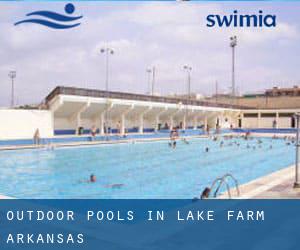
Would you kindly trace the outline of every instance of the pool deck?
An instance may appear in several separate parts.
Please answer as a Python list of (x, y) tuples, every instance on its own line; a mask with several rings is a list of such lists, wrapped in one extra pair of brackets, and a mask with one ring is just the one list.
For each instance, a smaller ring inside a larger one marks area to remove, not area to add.
[[(259, 178), (245, 184), (244, 184), (239, 187), (240, 193), (239, 197), (236, 196), (236, 190), (232, 188), (231, 193), (233, 198), (240, 199), (300, 199), (300, 188), (293, 188), (295, 175), (295, 166), (291, 166)], [(228, 197), (227, 193), (224, 193), (217, 198), (223, 199), (227, 199)]]
[[(32, 149), (47, 148), (52, 147), (56, 148), (57, 147), (62, 147), (83, 146), (87, 146), (100, 145), (111, 144), (130, 143), (141, 142), (162, 141), (168, 141), (170, 140), (169, 136), (165, 136), (165, 137), (134, 138), (127, 139), (113, 140), (100, 140), (81, 142), (67, 142), (53, 143), (49, 145), (42, 144), (38, 145), (27, 145), (5, 146), (0, 146), (0, 151), (11, 150)], [(207, 138), (210, 136), (216, 136), (213, 134), (209, 135), (193, 135), (181, 136), (178, 140), (185, 138), (189, 139), (198, 138)], [(230, 135), (228, 134), (221, 134), (224, 135)]]
[[(60, 142), (48, 144), (44, 144), (36, 145), (32, 144), (28, 145), (18, 145), (4, 146), (0, 146), (0, 151), (10, 150), (31, 149), (45, 148), (54, 147), (54, 148), (59, 147), (85, 146), (105, 144), (131, 143), (140, 142), (154, 141), (165, 140), (170, 140), (168, 135), (160, 137), (151, 137), (150, 133), (148, 138), (132, 138), (126, 139), (122, 138), (115, 140), (97, 140), (91, 141), (69, 142)], [(212, 134), (192, 135), (185, 135), (178, 138), (207, 138), (213, 136), (226, 136), (230, 135), (237, 136), (244, 135), (244, 133), (234, 132), (235, 133), (230, 132), (230, 133), (217, 134), (211, 133)], [(277, 136), (278, 138), (289, 137), (295, 137), (295, 134), (283, 133), (276, 133), (278, 134), (270, 133), (251, 133), (251, 136), (258, 137), (270, 137)], [(75, 135), (67, 135), (65, 136), (56, 136), (52, 138), (71, 138)], [(78, 138), (82, 137), (86, 137), (86, 135), (78, 136)]]
[(11, 197), (3, 195), (0, 194), (0, 199), (13, 199), (15, 198)]

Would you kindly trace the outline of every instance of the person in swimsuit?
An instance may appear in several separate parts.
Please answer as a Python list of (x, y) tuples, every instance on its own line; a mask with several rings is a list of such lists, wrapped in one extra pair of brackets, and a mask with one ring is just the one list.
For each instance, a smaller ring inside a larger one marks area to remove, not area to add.
[(91, 173), (89, 181), (91, 183), (95, 183), (96, 181), (96, 177), (93, 173), (92, 175)]
[(210, 194), (211, 190), (210, 188), (206, 187), (203, 191), (200, 197), (202, 199), (208, 199)]

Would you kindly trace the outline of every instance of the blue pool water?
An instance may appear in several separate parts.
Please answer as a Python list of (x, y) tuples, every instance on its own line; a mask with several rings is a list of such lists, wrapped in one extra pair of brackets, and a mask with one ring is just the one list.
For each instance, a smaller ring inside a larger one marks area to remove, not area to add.
[[(288, 146), (284, 140), (279, 139), (275, 140), (264, 138), (261, 149), (257, 146), (257, 139), (247, 141), (240, 139), (224, 140), (224, 146), (220, 148), (220, 141), (215, 141), (208, 139), (191, 139), (189, 146), (179, 140), (175, 149), (170, 148), (167, 141), (152, 142), (129, 144), (105, 145), (82, 147), (58, 148), (51, 150), (44, 149), (34, 150), (4, 151), (0, 152), (0, 194), (21, 198), (191, 198), (198, 196), (205, 186), (210, 186), (214, 179), (226, 173), (231, 173), (237, 178), (240, 184), (247, 182), (293, 164), (295, 149), (293, 145)], [(97, 176), (97, 183), (84, 182), (92, 173)], [(120, 188), (111, 188), (110, 184), (125, 184)], [(205, 147), (209, 147), (209, 152), (205, 153)], [(240, 146), (235, 145), (235, 140)], [(248, 143), (251, 148), (246, 148)], [(269, 145), (273, 145), (271, 150)]]

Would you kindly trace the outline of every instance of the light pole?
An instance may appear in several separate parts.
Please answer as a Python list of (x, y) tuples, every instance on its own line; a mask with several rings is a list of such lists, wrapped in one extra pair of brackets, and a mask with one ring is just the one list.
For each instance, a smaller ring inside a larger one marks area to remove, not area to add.
[(237, 38), (236, 36), (232, 36), (231, 38), (230, 36), (230, 46), (232, 49), (232, 97), (234, 98), (236, 93), (235, 92), (235, 48), (237, 45)]
[(188, 100), (190, 100), (191, 96), (191, 75), (192, 67), (187, 65), (184, 65), (183, 69), (187, 72), (187, 86), (188, 96)]
[(105, 47), (100, 50), (101, 53), (105, 53), (106, 61), (106, 73), (105, 86), (107, 93), (109, 89), (108, 83), (109, 79), (108, 80), (109, 76), (109, 55), (113, 55), (115, 53), (113, 49), (108, 47)]
[[(106, 104), (105, 121), (105, 126), (104, 126), (106, 131), (105, 131), (108, 135), (108, 108), (109, 104), (108, 102), (109, 94), (108, 90), (109, 92), (109, 56), (114, 54), (115, 53), (113, 49), (108, 47), (104, 47), (106, 48), (101, 48), (100, 52), (105, 54), (105, 62), (106, 66), (105, 81), (106, 99)], [(108, 137), (107, 138), (108, 140)]]
[(154, 94), (154, 90), (155, 82), (156, 70), (155, 66), (153, 66), (152, 71), (152, 88), (151, 93), (152, 91), (152, 97)]
[(217, 104), (218, 101), (218, 81), (216, 81), (215, 84), (215, 100)]
[(300, 188), (299, 171), (299, 158), (300, 144), (299, 140), (300, 128), (300, 113), (296, 113), (294, 116), (294, 117), (296, 121), (297, 130), (296, 137), (296, 145), (295, 143), (296, 148), (296, 152), (295, 167), (295, 179), (294, 188)]
[[(151, 93), (152, 97), (154, 95), (154, 91), (155, 81), (156, 69), (154, 65), (152, 68), (149, 68), (146, 70), (148, 74), (148, 78), (149, 90), (149, 95), (150, 93), (150, 85), (151, 85)], [(151, 73), (152, 75), (152, 83), (150, 84), (150, 83)]]
[(145, 71), (147, 72), (148, 82), (148, 89), (147, 94), (150, 95), (151, 93), (151, 78), (152, 70), (153, 69), (149, 68)]
[(156, 70), (155, 65), (152, 70), (152, 97), (154, 94), (154, 88), (155, 84)]
[(11, 107), (14, 107), (15, 103), (14, 98), (15, 93), (14, 92), (14, 80), (16, 77), (16, 71), (10, 71), (8, 75), (11, 79)]
[(185, 123), (185, 128), (186, 126), (186, 121), (188, 113), (188, 105), (190, 104), (191, 94), (191, 75), (192, 67), (187, 65), (184, 65), (183, 68), (187, 73), (187, 93), (188, 91), (187, 95), (186, 106)]

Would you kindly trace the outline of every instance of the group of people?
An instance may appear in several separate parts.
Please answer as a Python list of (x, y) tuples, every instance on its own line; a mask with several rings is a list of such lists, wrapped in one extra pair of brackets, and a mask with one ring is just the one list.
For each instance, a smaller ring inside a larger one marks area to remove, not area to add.
[[(253, 138), (249, 137), (249, 134), (245, 134), (247, 135), (237, 136), (231, 136), (233, 135), (228, 136), (224, 136), (219, 145), (221, 148), (226, 145), (224, 141), (229, 140), (229, 144), (228, 142), (227, 146), (232, 146), (236, 145), (238, 147), (242, 146), (240, 142), (235, 140), (233, 142), (232, 140), (236, 138), (241, 138), (245, 140), (253, 140)], [(261, 148), (262, 148), (263, 142), (261, 139), (257, 139), (256, 142), (256, 144), (252, 146), (251, 147), (249, 143), (246, 144), (246, 148), (248, 149), (253, 148), (251, 149), (256, 149), (256, 147)], [(273, 148), (272, 143), (269, 147), (269, 149), (271, 149)], [(217, 141), (219, 139), (213, 138), (213, 141)]]
[[(258, 148), (262, 148), (266, 143), (263, 140), (259, 139), (255, 139), (255, 137), (251, 137), (249, 132), (246, 133), (242, 135), (240, 135), (232, 136), (234, 135), (223, 136), (223, 141), (222, 139), (219, 145), (221, 147), (222, 147), (226, 144), (223, 142), (227, 140), (231, 141), (227, 144), (227, 146), (231, 146), (235, 145), (239, 147), (241, 146), (241, 143), (235, 140), (236, 141), (232, 141), (232, 139), (238, 138), (237, 139), (241, 138), (247, 141), (250, 140), (254, 141), (254, 143), (252, 143), (252, 145), (249, 143), (246, 144), (246, 148), (249, 149), (253, 148), (252, 149), (254, 150)], [(272, 141), (278, 139), (282, 139), (285, 141), (285, 145), (287, 145), (287, 146), (295, 144), (295, 137), (291, 136), (288, 136), (280, 137), (276, 135), (273, 135), (272, 137), (271, 144), (268, 146), (267, 146), (270, 150), (274, 148), (273, 147)], [(214, 141), (216, 141), (220, 138), (215, 136), (211, 138)]]
[(284, 139), (286, 141), (286, 145), (296, 144), (295, 143), (295, 138), (291, 136), (285, 136)]
[[(91, 141), (92, 140), (96, 137), (97, 133), (99, 133), (99, 129), (94, 125), (90, 128)], [(126, 137), (126, 133), (122, 133), (122, 128), (121, 123), (119, 120), (116, 125), (116, 134), (117, 134), (121, 136)], [(104, 122), (103, 126), (103, 130), (104, 134), (111, 134), (112, 132), (112, 131), (111, 127), (107, 127), (107, 126)], [(83, 134), (84, 130), (83, 127), (81, 127), (77, 130), (79, 131), (78, 133), (79, 135)]]

